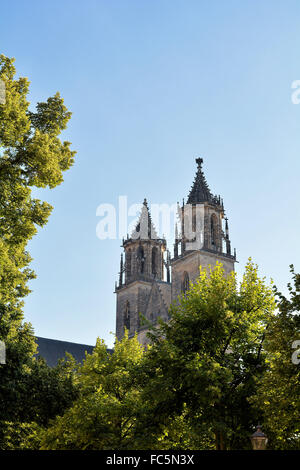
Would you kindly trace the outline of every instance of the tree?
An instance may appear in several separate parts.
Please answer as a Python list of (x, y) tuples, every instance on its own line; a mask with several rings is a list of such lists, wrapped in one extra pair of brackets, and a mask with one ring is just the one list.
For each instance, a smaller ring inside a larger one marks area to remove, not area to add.
[(26, 405), (20, 415), (21, 422), (35, 422), (41, 426), (47, 426), (50, 420), (63, 413), (66, 409), (70, 407), (74, 401), (78, 396), (78, 387), (76, 381), (76, 372), (78, 365), (73, 357), (69, 353), (66, 358), (60, 360), (56, 367), (50, 368), (44, 359), (40, 358), (33, 360), (31, 366), (22, 383), (22, 400)]
[(171, 307), (171, 320), (166, 323), (162, 322), (150, 335), (152, 344), (144, 351), (136, 338), (129, 339), (127, 331), (122, 341), (117, 341), (112, 356), (108, 353), (103, 342), (98, 340), (95, 351), (78, 370), (79, 397), (63, 416), (57, 417), (46, 430), (41, 433), (41, 449), (245, 449), (250, 448), (249, 435), (261, 416), (249, 400), (255, 394), (257, 386), (255, 378), (262, 376), (265, 366), (265, 358), (263, 348), (266, 327), (274, 316), (275, 302), (273, 290), (257, 275), (257, 267), (249, 262), (239, 288), (234, 273), (226, 277), (222, 265), (218, 265), (208, 273), (201, 269), (199, 278)]
[(16, 70), (13, 64), (14, 60), (0, 55), (0, 80), (5, 83), (6, 98), (5, 103), (0, 105), (0, 282), (0, 340), (6, 344), (6, 364), (0, 367), (0, 412), (1, 420), (12, 421), (18, 420), (24, 406), (22, 398), (22, 384), (30, 369), (36, 346), (31, 325), (23, 321), (23, 299), (29, 292), (28, 281), (36, 276), (29, 267), (31, 259), (26, 247), (28, 242), (36, 232), (38, 227), (45, 226), (52, 209), (49, 204), (32, 197), (32, 187), (48, 187), (53, 188), (63, 181), (63, 172), (73, 164), (75, 152), (70, 149), (70, 143), (61, 141), (58, 136), (65, 129), (71, 114), (63, 104), (63, 100), (58, 93), (43, 103), (38, 103), (35, 111), (30, 111), (28, 99), (29, 83), (26, 78), (15, 78)]
[(172, 305), (170, 310), (171, 320), (167, 323), (161, 322), (160, 326), (151, 333), (152, 346), (149, 350), (143, 365), (144, 381), (142, 397), (147, 413), (141, 417), (137, 431), (137, 435), (146, 431), (150, 449), (157, 441), (157, 430), (163, 426), (168, 427), (173, 421), (184, 415), (185, 421), (199, 438), (198, 448), (211, 448), (214, 444), (217, 449), (242, 449), (250, 447), (249, 434), (259, 418), (248, 400), (255, 392), (256, 386), (255, 377), (260, 377), (264, 369), (264, 355), (262, 347), (266, 328), (274, 314), (275, 304), (273, 291), (258, 275), (256, 266), (249, 260), (242, 281), (238, 288), (235, 272), (226, 277), (221, 263), (208, 272), (200, 267), (200, 276), (185, 294), (181, 295), (177, 302)]
[(15, 449), (39, 449), (39, 435), (42, 429), (48, 426), (50, 420), (59, 415), (62, 415), (66, 409), (70, 407), (78, 396), (78, 388), (76, 385), (76, 370), (78, 365), (71, 355), (68, 355), (67, 359), (61, 359), (56, 367), (50, 368), (42, 358), (33, 359), (27, 372), (24, 376), (22, 381), (18, 386), (19, 391), (23, 405), (22, 409), (18, 412), (13, 421), (2, 421), (1, 438), (0, 448), (8, 450)]
[(134, 370), (142, 360), (143, 350), (136, 337), (129, 339), (127, 331), (122, 341), (116, 341), (113, 354), (108, 352), (104, 342), (98, 339), (93, 354), (87, 355), (83, 364), (78, 370), (78, 383), (80, 390), (80, 395), (72, 407), (67, 410), (63, 415), (56, 418), (46, 430), (41, 432), (41, 449), (71, 449), (94, 450), (117, 449), (135, 449), (134, 429), (139, 410), (142, 405), (140, 398), (140, 392), (136, 382)]
[(300, 369), (299, 360), (300, 338), (300, 274), (296, 274), (291, 264), (291, 272), (293, 280), (293, 286), (289, 282), (288, 289), (290, 295), (289, 299), (275, 288), (276, 295), (278, 300), (278, 314), (272, 318), (267, 331), (265, 344), (267, 368), (262, 378), (258, 383), (258, 390), (252, 401), (261, 411), (265, 425), (265, 431), (268, 436), (270, 444), (274, 449), (300, 449)]

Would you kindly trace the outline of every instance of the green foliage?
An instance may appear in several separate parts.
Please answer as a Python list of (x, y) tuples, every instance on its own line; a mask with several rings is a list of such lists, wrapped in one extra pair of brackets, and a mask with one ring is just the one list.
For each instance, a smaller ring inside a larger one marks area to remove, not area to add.
[(151, 333), (152, 345), (143, 351), (136, 338), (130, 340), (127, 333), (122, 341), (117, 341), (114, 353), (109, 355), (103, 342), (98, 341), (94, 353), (87, 357), (77, 374), (80, 395), (72, 407), (52, 422), (50, 427), (41, 433), (41, 445), (43, 449), (215, 449), (246, 449), (250, 447), (249, 433), (260, 417), (248, 399), (255, 394), (256, 388), (255, 378), (263, 375), (265, 363), (262, 347), (266, 326), (274, 316), (275, 302), (273, 290), (257, 275), (257, 267), (249, 261), (240, 287), (234, 273), (226, 277), (220, 263), (208, 273), (201, 269), (199, 277), (186, 294), (181, 296), (171, 308), (171, 320), (167, 323), (163, 323)]
[(35, 421), (39, 425), (46, 426), (50, 420), (63, 413), (74, 401), (78, 396), (78, 387), (76, 384), (76, 370), (78, 366), (70, 354), (68, 359), (61, 360), (56, 367), (50, 368), (46, 363), (44, 359), (40, 358), (33, 360), (29, 369), (22, 382), (22, 400), (26, 405), (19, 414), (20, 418), (25, 422)]
[(38, 450), (40, 445), (39, 435), (41, 428), (34, 422), (30, 423), (1, 421), (0, 448), (2, 450), (25, 450), (29, 449), (34, 450)]
[(300, 394), (299, 366), (291, 361), (293, 341), (300, 339), (300, 275), (292, 271), (294, 286), (289, 285), (290, 300), (275, 289), (278, 300), (278, 315), (274, 314), (276, 306), (274, 292), (258, 275), (256, 266), (249, 260), (242, 282), (238, 285), (235, 273), (226, 276), (220, 263), (208, 273), (201, 269), (199, 279), (171, 306), (169, 323), (163, 323), (150, 334), (152, 344), (145, 352), (135, 338), (129, 340), (127, 332), (122, 341), (117, 341), (112, 356), (99, 339), (93, 354), (86, 357), (84, 364), (78, 367), (71, 358), (50, 370), (44, 361), (35, 359), (36, 346), (31, 325), (23, 321), (23, 298), (29, 293), (28, 282), (36, 276), (30, 267), (31, 258), (26, 248), (39, 227), (45, 226), (52, 209), (48, 203), (32, 197), (32, 187), (53, 188), (63, 182), (63, 173), (73, 164), (75, 152), (70, 149), (70, 143), (59, 139), (71, 116), (58, 92), (32, 110), (28, 101), (29, 83), (26, 78), (17, 78), (13, 59), (0, 55), (0, 78), (6, 85), (6, 102), (0, 106), (0, 340), (5, 342), (8, 362), (0, 367), (0, 449), (44, 448), (50, 449), (246, 449), (250, 447), (249, 434), (260, 419), (270, 439), (270, 447), (278, 449), (299, 448)]
[(292, 265), (291, 272), (293, 280), (293, 287), (289, 282), (288, 287), (290, 298), (289, 300), (275, 288), (278, 301), (278, 314), (272, 318), (267, 331), (265, 344), (267, 368), (262, 378), (258, 383), (258, 389), (253, 401), (261, 411), (265, 425), (265, 431), (268, 435), (271, 447), (277, 449), (300, 449), (300, 365), (292, 361), (292, 355), (297, 356), (293, 343), (300, 340), (300, 274), (296, 274)]
[(141, 361), (143, 356), (143, 348), (138, 342), (136, 337), (129, 340), (127, 332), (122, 342), (116, 341), (113, 355), (108, 352), (103, 341), (98, 340), (92, 355), (87, 355), (83, 364), (78, 370), (78, 385), (80, 389), (80, 397), (75, 401), (74, 405), (61, 416), (55, 419), (47, 430), (41, 433), (41, 449), (80, 449), (85, 450), (122, 449), (134, 449), (133, 431), (140, 404), (140, 393), (134, 378), (134, 370)]
[(216, 448), (226, 448), (235, 449), (250, 447), (249, 433), (258, 419), (248, 400), (255, 392), (255, 377), (261, 377), (264, 365), (264, 356), (262, 350), (265, 328), (274, 314), (275, 304), (273, 292), (257, 274), (257, 267), (249, 261), (241, 284), (238, 288), (235, 274), (226, 275), (220, 263), (208, 273), (201, 268), (199, 277), (186, 294), (181, 296), (171, 307), (171, 320), (167, 323), (162, 323), (151, 335), (153, 345), (150, 349), (143, 366), (144, 374), (144, 383), (143, 396), (149, 407), (145, 422), (141, 422), (141, 428), (147, 429), (150, 441), (155, 441), (158, 426), (172, 417), (176, 419), (184, 412), (193, 429), (198, 429), (199, 438), (202, 428), (203, 444), (210, 437), (210, 447), (214, 444), (212, 438), (216, 438)]
[(43, 103), (38, 103), (35, 112), (29, 110), (29, 103), (27, 97), (29, 90), (29, 81), (25, 78), (15, 78), (14, 60), (0, 55), (0, 79), (5, 83), (6, 93), (6, 102), (0, 105), (0, 281), (0, 340), (5, 342), (7, 363), (0, 366), (0, 412), (1, 420), (7, 422), (21, 422), (22, 416), (30, 413), (24, 400), (24, 385), (34, 373), (40, 374), (42, 366), (31, 359), (37, 350), (31, 325), (23, 321), (23, 299), (29, 293), (28, 282), (36, 276), (29, 267), (31, 258), (25, 247), (38, 229), (46, 224), (52, 208), (49, 204), (32, 197), (32, 187), (54, 187), (63, 181), (63, 172), (73, 164), (75, 152), (70, 149), (70, 143), (61, 141), (58, 136), (65, 128), (71, 116), (58, 93)]
[[(0, 420), (0, 450), (35, 448), (39, 448), (39, 437), (41, 430), (47, 426), (50, 420), (59, 415), (63, 414), (66, 409), (70, 407), (78, 396), (78, 386), (76, 386), (76, 370), (78, 366), (73, 358), (70, 355), (67, 360), (61, 360), (57, 366), (53, 368), (48, 367), (45, 361), (40, 358), (37, 359), (33, 358), (23, 375), (20, 383), (14, 388), (14, 392), (19, 394), (16, 398), (16, 412), (12, 417), (13, 421), (8, 421), (4, 419)], [(21, 408), (18, 399), (22, 405)]]

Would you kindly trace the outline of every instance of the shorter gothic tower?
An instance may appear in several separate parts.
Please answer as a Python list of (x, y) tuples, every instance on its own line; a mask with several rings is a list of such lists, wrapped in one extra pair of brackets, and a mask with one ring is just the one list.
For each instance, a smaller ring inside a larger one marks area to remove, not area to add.
[[(145, 198), (137, 225), (131, 236), (124, 240), (122, 246), (124, 250), (125, 259), (121, 256), (119, 279), (119, 283), (116, 287), (117, 301), (116, 332), (118, 340), (123, 337), (125, 327), (129, 332), (130, 337), (137, 331), (140, 343), (146, 343), (145, 337), (147, 328), (141, 319), (142, 316), (152, 323), (156, 323), (158, 316), (167, 320), (168, 314), (168, 308), (171, 298), (171, 289), (169, 269), (169, 255), (165, 261), (166, 241), (158, 237), (152, 222), (150, 212)], [(168, 280), (164, 280), (166, 270)]]

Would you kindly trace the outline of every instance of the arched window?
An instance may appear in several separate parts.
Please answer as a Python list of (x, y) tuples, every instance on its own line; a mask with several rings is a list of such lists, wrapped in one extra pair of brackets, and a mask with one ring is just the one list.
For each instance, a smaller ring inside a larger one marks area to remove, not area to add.
[(129, 278), (131, 274), (131, 249), (128, 249), (126, 253), (126, 274), (127, 278)]
[(196, 225), (196, 208), (194, 205), (192, 208), (192, 231), (195, 237), (196, 234), (196, 230), (197, 228)]
[(124, 315), (124, 327), (128, 330), (130, 330), (130, 305), (129, 301), (127, 301), (125, 306)]
[(138, 249), (137, 255), (138, 269), (140, 273), (144, 273), (144, 262), (145, 264), (144, 250), (142, 246), (140, 245)]
[(156, 247), (153, 247), (152, 252), (152, 273), (153, 275), (157, 275), (157, 265), (158, 251)]
[(217, 246), (217, 231), (218, 225), (217, 218), (215, 214), (212, 214), (211, 219), (211, 244), (213, 248), (216, 248)]
[(184, 272), (182, 282), (182, 291), (183, 293), (187, 292), (187, 291), (189, 288), (189, 276), (187, 272)]

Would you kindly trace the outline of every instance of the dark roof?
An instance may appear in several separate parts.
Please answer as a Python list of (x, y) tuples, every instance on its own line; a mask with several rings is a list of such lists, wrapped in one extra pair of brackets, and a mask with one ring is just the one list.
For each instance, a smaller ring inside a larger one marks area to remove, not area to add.
[(37, 356), (43, 357), (46, 361), (49, 366), (52, 367), (56, 366), (59, 360), (65, 357), (66, 352), (70, 353), (74, 357), (77, 362), (81, 362), (85, 357), (85, 351), (89, 354), (93, 353), (94, 346), (75, 343), (46, 338), (36, 337), (36, 341), (38, 346)]
[(187, 204), (195, 204), (199, 203), (208, 202), (215, 205), (221, 205), (221, 201), (220, 197), (214, 196), (211, 192), (208, 185), (204, 174), (202, 170), (203, 158), (196, 158), (196, 162), (198, 166), (196, 175), (191, 189), (188, 197)]

